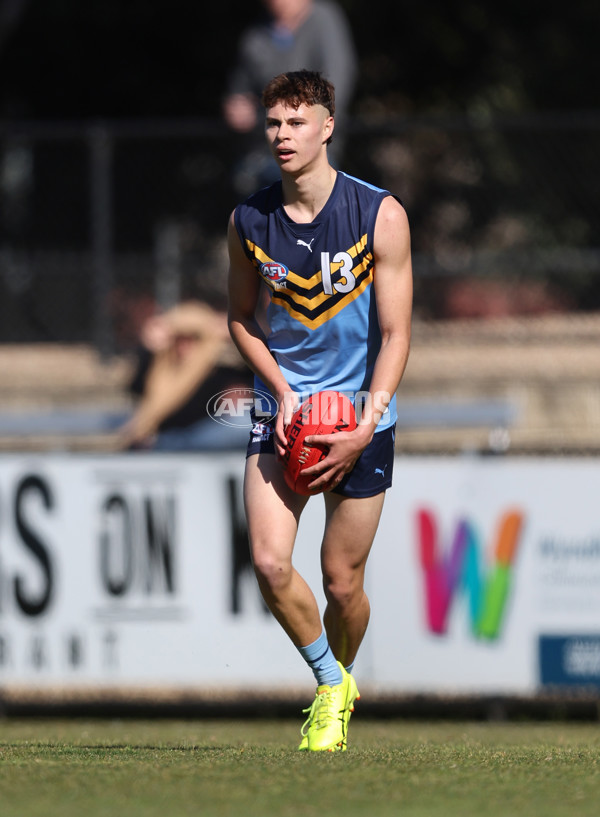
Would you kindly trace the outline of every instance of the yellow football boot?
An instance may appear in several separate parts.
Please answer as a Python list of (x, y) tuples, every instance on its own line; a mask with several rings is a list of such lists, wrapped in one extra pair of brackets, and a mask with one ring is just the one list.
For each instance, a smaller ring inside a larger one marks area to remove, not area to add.
[(308, 716), (301, 730), (302, 739), (299, 747), (300, 751), (345, 751), (347, 746), (347, 730), (351, 713), (354, 709), (354, 702), (360, 697), (353, 677), (345, 671), (344, 667), (338, 662), (342, 675), (342, 683), (333, 686), (323, 685), (317, 687), (316, 696), (310, 708), (303, 710)]

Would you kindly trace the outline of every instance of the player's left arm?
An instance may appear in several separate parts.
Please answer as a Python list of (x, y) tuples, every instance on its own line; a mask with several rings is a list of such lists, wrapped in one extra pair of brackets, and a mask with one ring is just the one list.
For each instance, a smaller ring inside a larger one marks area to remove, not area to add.
[(413, 286), (410, 241), (410, 231), (406, 212), (400, 203), (390, 196), (382, 202), (376, 223), (374, 238), (374, 286), (382, 343), (374, 368), (369, 391), (371, 406), (366, 406), (358, 427), (371, 439), (382, 416), (398, 388), (407, 364), (410, 346)]
[[(316, 489), (330, 483), (337, 484), (351, 469), (372, 438), (378, 423), (398, 388), (407, 363), (410, 345), (412, 302), (412, 269), (408, 218), (404, 209), (397, 200), (389, 195), (381, 204), (376, 222), (374, 237), (374, 287), (382, 341), (375, 364), (368, 395), (358, 426), (355, 431), (319, 436), (319, 441), (329, 446), (329, 453), (320, 463), (304, 470), (306, 474), (315, 473), (315, 481), (309, 486)], [(317, 440), (317, 436), (306, 437), (308, 444)]]

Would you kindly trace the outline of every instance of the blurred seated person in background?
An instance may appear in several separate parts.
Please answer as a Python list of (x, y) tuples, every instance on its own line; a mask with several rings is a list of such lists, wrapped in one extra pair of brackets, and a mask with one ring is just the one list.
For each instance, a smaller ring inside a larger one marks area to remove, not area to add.
[(138, 363), (129, 390), (140, 399), (130, 420), (120, 430), (121, 447), (127, 449), (148, 449), (156, 451), (187, 451), (232, 448), (247, 444), (248, 427), (237, 428), (217, 424), (207, 413), (207, 404), (211, 397), (227, 389), (249, 389), (252, 384), (250, 375), (230, 340), (225, 312), (216, 311), (203, 302), (184, 302), (165, 313), (148, 318), (142, 329)]
[(236, 194), (244, 196), (279, 179), (279, 171), (266, 146), (264, 138), (264, 111), (261, 104), (262, 89), (272, 77), (287, 71), (307, 69), (321, 72), (336, 88), (336, 138), (329, 151), (330, 161), (335, 165), (339, 160), (342, 150), (345, 119), (354, 89), (357, 72), (357, 59), (350, 26), (341, 7), (331, 0), (260, 0), (266, 13), (242, 34), (237, 57), (230, 75), (223, 107), (225, 121), (233, 131), (246, 136), (245, 155), (235, 168), (233, 181)]

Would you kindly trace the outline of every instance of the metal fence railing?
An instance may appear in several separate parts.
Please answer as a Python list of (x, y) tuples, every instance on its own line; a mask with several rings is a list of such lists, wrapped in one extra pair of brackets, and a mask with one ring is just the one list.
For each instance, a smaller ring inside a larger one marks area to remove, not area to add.
[[(142, 318), (155, 306), (166, 307), (183, 297), (224, 298), (226, 267), (224, 240), (227, 217), (238, 198), (231, 177), (232, 159), (243, 147), (215, 120), (74, 124), (0, 123), (0, 343), (52, 341), (92, 343), (105, 356), (132, 346)], [(458, 286), (474, 281), (491, 283), (515, 292), (516, 308), (523, 307), (524, 292), (534, 293), (531, 309), (600, 309), (600, 244), (597, 227), (600, 217), (600, 115), (532, 116), (476, 121), (465, 118), (409, 118), (402, 120), (355, 123), (347, 143), (343, 169), (400, 195), (407, 208), (411, 224), (416, 285), (416, 310), (426, 317), (453, 317)]]

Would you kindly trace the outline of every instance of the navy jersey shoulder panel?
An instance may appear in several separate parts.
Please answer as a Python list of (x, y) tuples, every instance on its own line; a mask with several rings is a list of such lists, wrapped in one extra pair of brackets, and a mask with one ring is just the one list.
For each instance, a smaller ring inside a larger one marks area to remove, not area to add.
[(260, 234), (266, 221), (282, 209), (282, 185), (280, 181), (256, 192), (235, 208), (234, 215), (234, 222), (243, 248), (248, 257), (253, 261), (253, 255), (247, 245), (246, 239), (256, 234)]

